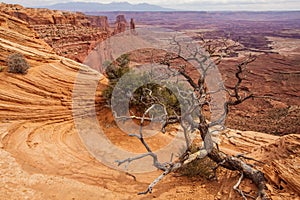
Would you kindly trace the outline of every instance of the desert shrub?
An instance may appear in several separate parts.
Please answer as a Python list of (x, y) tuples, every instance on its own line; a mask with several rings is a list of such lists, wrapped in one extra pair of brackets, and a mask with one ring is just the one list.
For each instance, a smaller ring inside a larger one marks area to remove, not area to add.
[(107, 88), (102, 92), (103, 96), (107, 101), (109, 105), (112, 95), (113, 90), (115, 86), (119, 80), (123, 75), (129, 71), (129, 65), (128, 67), (129, 61), (129, 56), (128, 54), (124, 54), (117, 59), (116, 58), (116, 62), (110, 63), (112, 62), (104, 61), (106, 62), (102, 65), (105, 65), (105, 73), (109, 80), (109, 84)]
[(126, 73), (129, 71), (129, 63), (130, 61), (129, 56), (128, 54), (124, 54), (115, 60), (117, 61), (112, 63), (107, 63), (105, 64), (106, 66), (105, 72), (108, 77), (111, 83), (112, 82), (117, 82), (119, 78), (120, 78)]
[[(147, 84), (142, 86), (135, 90), (133, 94), (133, 99), (130, 103), (130, 107), (135, 107), (142, 113), (146, 112), (145, 111), (151, 104), (156, 103), (160, 103), (164, 105), (169, 116), (170, 115), (174, 115), (174, 112), (179, 113), (180, 113), (180, 104), (175, 94), (167, 87), (154, 83), (149, 83)], [(154, 100), (152, 99), (150, 95), (150, 91), (152, 91), (152, 96), (156, 99)], [(147, 79), (144, 75), (143, 77), (142, 75), (143, 79)], [(141, 99), (142, 96), (142, 101)]]
[[(105, 72), (109, 80), (109, 86), (103, 91), (103, 95), (109, 104), (112, 97), (113, 93), (118, 94), (115, 100), (122, 103), (124, 99), (129, 98), (129, 94), (131, 95), (129, 107), (133, 109), (140, 114), (144, 113), (146, 109), (154, 103), (161, 103), (166, 106), (167, 113), (171, 116), (175, 112), (179, 114), (180, 112), (180, 105), (178, 100), (173, 92), (165, 86), (154, 83), (151, 83), (151, 77), (149, 74), (130, 71), (129, 66), (130, 60), (128, 54), (125, 54), (116, 59), (116, 62), (110, 63), (106, 62), (106, 68)], [(120, 89), (114, 88), (124, 74), (126, 74), (126, 78), (122, 80), (122, 88)], [(120, 103), (119, 107), (114, 107), (121, 113), (124, 108), (124, 104)], [(156, 99), (150, 98), (150, 91), (152, 91), (152, 95)], [(138, 88), (134, 91), (131, 91), (133, 88)]]
[(8, 72), (13, 73), (15, 73), (26, 74), (29, 67), (29, 66), (23, 55), (19, 53), (13, 53), (15, 54), (11, 54), (7, 59)]

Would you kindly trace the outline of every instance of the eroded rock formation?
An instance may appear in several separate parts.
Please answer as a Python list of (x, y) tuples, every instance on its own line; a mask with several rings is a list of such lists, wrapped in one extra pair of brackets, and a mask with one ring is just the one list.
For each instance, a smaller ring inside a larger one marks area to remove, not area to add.
[(131, 18), (130, 23), (130, 29), (133, 30), (135, 29), (135, 23), (133, 18)]
[(57, 54), (72, 59), (76, 61), (83, 62), (90, 50), (94, 47), (96, 43), (105, 39), (110, 35), (109, 25), (106, 17), (102, 16), (87, 16), (79, 12), (74, 13), (54, 10), (42, 9), (25, 8), (19, 5), (3, 4), (0, 4), (0, 11), (1, 11), (7, 14), (18, 18), (29, 23), (33, 29), (37, 32), (39, 37), (48, 43), (54, 50)]
[(55, 10), (43, 9), (26, 8), (20, 5), (7, 4), (1, 3), (0, 6), (0, 10), (5, 13), (9, 15), (13, 16), (27, 22), (32, 25), (56, 24), (69, 24), (77, 26), (91, 26), (91, 23), (83, 13), (78, 12), (74, 13)]
[(125, 32), (127, 28), (128, 24), (124, 15), (118, 15), (116, 18), (114, 32), (114, 34), (119, 34), (117, 33)]

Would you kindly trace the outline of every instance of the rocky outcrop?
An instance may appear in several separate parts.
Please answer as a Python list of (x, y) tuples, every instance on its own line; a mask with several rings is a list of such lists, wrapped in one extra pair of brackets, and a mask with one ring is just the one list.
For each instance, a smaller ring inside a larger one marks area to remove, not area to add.
[[(0, 120), (10, 120), (19, 119), (41, 121), (45, 118), (71, 120), (71, 116), (67, 117), (72, 109), (72, 91), (74, 86), (74, 82), (79, 70), (83, 70), (91, 79), (101, 76), (100, 80), (106, 80), (103, 76), (85, 66), (66, 58), (58, 56), (49, 45), (42, 40), (35, 38), (38, 36), (29, 27), (27, 23), (13, 17), (0, 13), (0, 21), (5, 21), (0, 30), (0, 63), (4, 68), (4, 72), (1, 72), (0, 77), (2, 83), (0, 87), (1, 91), (1, 97), (0, 104), (1, 110), (5, 110), (6, 114), (0, 113)], [(26, 76), (20, 76), (6, 72), (6, 58), (13, 53), (19, 53), (23, 55), (31, 66)], [(62, 109), (56, 110), (51, 107), (52, 103), (54, 107), (56, 106), (62, 106)], [(34, 101), (38, 101), (40, 105), (34, 108)], [(50, 110), (44, 112), (41, 110), (42, 108)], [(14, 108), (8, 108), (15, 103)], [(21, 112), (25, 115), (22, 118)], [(28, 98), (24, 97), (28, 94)], [(14, 95), (9, 94), (14, 92)]]
[[(277, 139), (275, 142), (269, 145), (262, 148), (259, 154), (262, 156), (261, 161), (269, 163), (262, 168), (266, 172), (266, 176), (272, 184), (274, 184), (276, 188), (283, 190), (286, 189), (291, 189), (296, 193), (300, 194), (300, 176), (299, 172), (300, 160), (299, 156), (300, 154), (300, 136), (295, 134), (291, 134)], [(259, 152), (255, 151), (254, 154)]]
[(133, 18), (131, 18), (130, 23), (130, 29), (133, 30), (135, 29), (135, 23)]
[[(38, 34), (30, 29), (27, 23), (19, 19), (10, 16), (0, 12), (0, 25), (1, 23), (0, 31), (0, 43), (1, 41), (0, 50), (0, 64), (5, 67), (6, 63), (6, 60), (8, 56), (16, 51), (26, 56), (30, 64), (30, 65), (34, 65), (46, 63), (50, 60), (56, 60), (57, 56), (49, 45), (42, 40), (38, 40)], [(40, 55), (41, 54), (44, 56), (40, 57)]]
[[(293, 134), (280, 137), (252, 131), (238, 131), (236, 130), (228, 129), (220, 135), (221, 142), (221, 150), (231, 155), (235, 155), (242, 154), (249, 158), (254, 158), (257, 160), (252, 162), (252, 164), (263, 171), (267, 180), (267, 186), (271, 199), (290, 199), (290, 200), (299, 198), (300, 191), (299, 172), (300, 160), (299, 156), (300, 150), (300, 136), (296, 134)], [(241, 185), (246, 193), (250, 193), (256, 190), (247, 187)], [(248, 158), (246, 162), (251, 162)], [(225, 197), (223, 199), (231, 199)], [(220, 192), (224, 194), (224, 191)]]
[(117, 34), (123, 32), (125, 32), (127, 28), (128, 24), (124, 15), (118, 15), (116, 18), (114, 30), (114, 32), (112, 33)]
[(85, 59), (90, 51), (96, 43), (105, 39), (109, 36), (109, 33), (96, 28), (81, 26), (76, 26), (69, 24), (58, 24), (56, 25), (31, 25), (31, 28), (35, 30), (38, 33), (39, 37), (49, 44), (54, 50), (57, 54), (71, 59), (82, 63)]
[(20, 19), (29, 23), (31, 28), (37, 32), (40, 38), (47, 42), (54, 50), (57, 54), (80, 62), (83, 62), (89, 52), (94, 46), (94, 44), (107, 38), (110, 34), (109, 25), (106, 17), (100, 16), (87, 16), (79, 12), (74, 13), (54, 10), (42, 9), (25, 8), (19, 5), (3, 4), (0, 4), (0, 11)]
[(107, 16), (87, 16), (87, 18), (91, 24), (91, 26), (99, 28), (104, 31), (108, 31), (109, 33), (110, 29)]
[(27, 22), (32, 25), (51, 24), (71, 24), (77, 26), (91, 26), (91, 23), (83, 13), (78, 12), (74, 13), (55, 10), (43, 9), (25, 8), (19, 5), (7, 4), (1, 3), (0, 6), (0, 10), (5, 13), (9, 15), (13, 16)]

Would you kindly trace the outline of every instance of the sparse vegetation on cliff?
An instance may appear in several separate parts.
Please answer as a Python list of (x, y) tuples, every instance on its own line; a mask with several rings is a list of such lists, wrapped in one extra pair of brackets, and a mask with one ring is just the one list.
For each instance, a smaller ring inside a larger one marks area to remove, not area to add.
[[(152, 104), (159, 104), (164, 105), (167, 113), (171, 116), (175, 112), (180, 114), (180, 105), (178, 100), (174, 93), (170, 89), (166, 87), (161, 86), (151, 81), (151, 76), (148, 74), (142, 74), (138, 72), (131, 71), (129, 67), (130, 59), (128, 54), (123, 54), (113, 63), (108, 63), (105, 71), (107, 76), (109, 79), (109, 85), (103, 93), (109, 105), (114, 92), (122, 95), (117, 95), (118, 98), (117, 101), (122, 102), (126, 98), (130, 97), (129, 107), (134, 109), (137, 113), (141, 114), (145, 112)], [(115, 87), (119, 81), (122, 76), (122, 81), (123, 85), (122, 88)], [(122, 103), (118, 110), (124, 109)], [(134, 92), (130, 93), (132, 88), (136, 88)]]
[(13, 73), (26, 74), (30, 66), (29, 65), (22, 54), (18, 53), (13, 53), (15, 54), (11, 54), (7, 59), (8, 72)]

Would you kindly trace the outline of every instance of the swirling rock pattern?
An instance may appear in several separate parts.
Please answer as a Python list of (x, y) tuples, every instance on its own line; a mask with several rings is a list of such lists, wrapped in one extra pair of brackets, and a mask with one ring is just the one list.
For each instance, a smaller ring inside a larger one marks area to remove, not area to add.
[[(106, 79), (101, 75), (85, 66), (68, 59), (58, 56), (54, 52), (46, 43), (41, 40), (36, 39), (36, 34), (28, 28), (28, 24), (16, 18), (0, 13), (1, 24), (0, 33), (0, 55), (1, 65), (5, 66), (5, 61), (8, 55), (15, 52), (22, 53), (29, 63), (31, 67), (26, 75), (10, 74), (5, 69), (0, 75), (1, 84), (0, 89), (0, 130), (1, 182), (4, 187), (0, 190), (0, 199), (27, 199), (58, 199), (76, 197), (98, 199), (102, 197), (119, 198), (117, 186), (121, 183), (125, 184), (126, 176), (104, 166), (92, 157), (83, 146), (74, 126), (72, 111), (72, 93), (74, 82), (79, 70), (83, 71), (89, 79), (98, 79), (100, 88), (106, 84)], [(129, 195), (122, 195), (123, 199)], [(104, 186), (109, 182), (109, 186)]]

